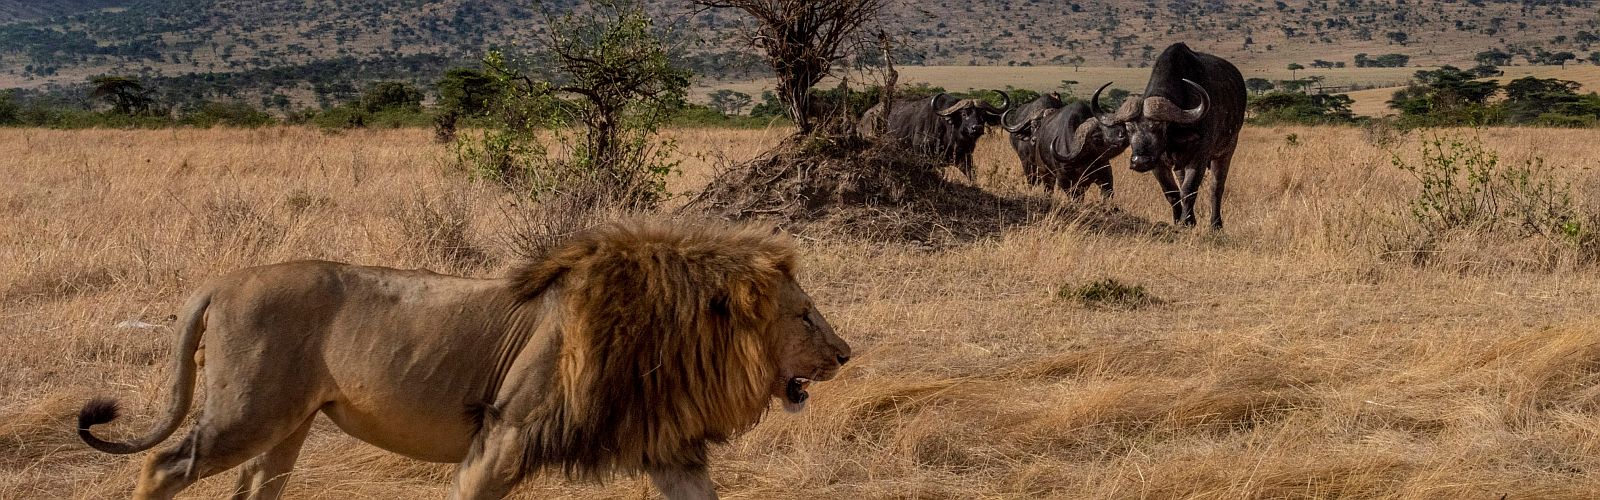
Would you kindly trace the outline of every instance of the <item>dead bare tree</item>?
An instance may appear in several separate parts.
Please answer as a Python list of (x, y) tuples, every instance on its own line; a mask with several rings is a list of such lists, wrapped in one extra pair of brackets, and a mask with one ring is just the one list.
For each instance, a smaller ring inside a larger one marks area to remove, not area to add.
[(880, 30), (876, 37), (882, 60), (882, 91), (880, 97), (881, 112), (871, 125), (875, 136), (883, 136), (887, 124), (887, 119), (891, 112), (894, 101), (897, 97), (898, 71), (895, 67), (893, 56), (893, 39), (885, 32)]
[(757, 28), (751, 36), (753, 44), (763, 51), (777, 78), (777, 95), (795, 122), (801, 135), (811, 134), (817, 125), (815, 109), (811, 104), (810, 89), (830, 73), (835, 63), (848, 55), (846, 51), (860, 27), (874, 19), (890, 0), (692, 0), (695, 4), (713, 8), (731, 8), (744, 11), (756, 20)]

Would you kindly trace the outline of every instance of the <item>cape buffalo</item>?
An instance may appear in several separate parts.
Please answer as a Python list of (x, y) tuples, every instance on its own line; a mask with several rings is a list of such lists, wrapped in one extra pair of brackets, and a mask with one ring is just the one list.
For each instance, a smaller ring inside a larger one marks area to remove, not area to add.
[(1044, 117), (1063, 106), (1059, 94), (1053, 92), (1041, 95), (1033, 100), (1007, 111), (1001, 118), (1001, 126), (1009, 132), (1009, 139), (1020, 160), (1025, 180), (1030, 185), (1041, 185), (1047, 180), (1040, 168), (1040, 163), (1036, 155), (1034, 146), (1038, 122)]
[[(1050, 181), (1057, 188), (1066, 192), (1075, 199), (1080, 199), (1091, 183), (1098, 185), (1104, 197), (1110, 198), (1114, 192), (1112, 175), (1109, 160), (1127, 149), (1128, 141), (1125, 129), (1121, 125), (1113, 126), (1098, 119), (1094, 108), (1082, 102), (1075, 102), (1058, 109), (1041, 111), (1037, 116), (1021, 115), (1025, 122), (1007, 125), (1007, 129), (1026, 127), (1026, 121), (1035, 122), (1025, 161), (1034, 161), (1036, 175)], [(1107, 83), (1095, 92), (1093, 102), (1097, 102)]]
[[(1183, 43), (1176, 43), (1165, 49), (1155, 62), (1146, 90), (1135, 105), (1125, 105), (1106, 122), (1126, 125), (1132, 150), (1131, 167), (1135, 172), (1153, 172), (1173, 210), (1174, 224), (1195, 225), (1194, 202), (1199, 185), (1208, 167), (1213, 175), (1211, 194), (1211, 226), (1222, 228), (1221, 210), (1227, 174), (1236, 147), (1246, 108), (1246, 91), (1240, 71), (1225, 59), (1192, 50)], [(1173, 176), (1178, 170), (1183, 173), (1180, 186)]]
[[(903, 100), (895, 102), (887, 119), (885, 130), (886, 137), (911, 150), (937, 156), (944, 161), (955, 163), (968, 179), (975, 180), (972, 156), (976, 143), (984, 132), (986, 125), (998, 123), (1000, 115), (1010, 108), (1010, 98), (1006, 93), (998, 91), (1004, 103), (998, 108), (981, 99), (959, 99), (943, 93), (925, 99)], [(868, 110), (858, 124), (858, 130), (863, 136), (873, 137), (873, 125), (883, 113), (880, 104)]]

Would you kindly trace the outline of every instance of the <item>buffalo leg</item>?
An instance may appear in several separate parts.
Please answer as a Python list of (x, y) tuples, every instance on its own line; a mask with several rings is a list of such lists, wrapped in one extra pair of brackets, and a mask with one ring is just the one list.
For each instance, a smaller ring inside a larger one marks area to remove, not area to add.
[(1081, 178), (1076, 171), (1070, 168), (1058, 167), (1053, 177), (1053, 184), (1056, 188), (1069, 196), (1069, 198), (1075, 202), (1081, 201), (1083, 193)]
[(1182, 209), (1181, 200), (1177, 183), (1173, 176), (1173, 170), (1164, 166), (1159, 166), (1151, 171), (1156, 178), (1162, 190), (1163, 194), (1171, 206), (1173, 214), (1173, 224), (1179, 224), (1182, 220)]
[(1108, 201), (1112, 199), (1114, 194), (1112, 166), (1108, 163), (1096, 167), (1091, 177), (1094, 183), (1098, 185), (1101, 191), (1103, 201)]
[(1075, 202), (1081, 202), (1087, 190), (1089, 184), (1088, 180), (1080, 177), (1071, 182), (1070, 189), (1065, 189), (1068, 193), (1071, 199)]
[(1025, 158), (1021, 161), (1023, 173), (1026, 183), (1030, 186), (1038, 186), (1040, 183), (1038, 172), (1038, 168), (1035, 162), (1027, 158)]
[(1182, 225), (1193, 226), (1197, 223), (1194, 208), (1199, 186), (1204, 176), (1205, 162), (1188, 165), (1184, 168), (1182, 184), (1180, 188)]
[(1035, 174), (1038, 180), (1038, 185), (1044, 189), (1046, 195), (1051, 194), (1055, 190), (1060, 188), (1061, 180), (1058, 172), (1045, 163), (1040, 162), (1036, 164)]
[(1210, 194), (1211, 208), (1211, 226), (1218, 229), (1223, 228), (1222, 209), (1226, 179), (1231, 162), (1231, 155), (1212, 160), (1212, 169), (1213, 181)]

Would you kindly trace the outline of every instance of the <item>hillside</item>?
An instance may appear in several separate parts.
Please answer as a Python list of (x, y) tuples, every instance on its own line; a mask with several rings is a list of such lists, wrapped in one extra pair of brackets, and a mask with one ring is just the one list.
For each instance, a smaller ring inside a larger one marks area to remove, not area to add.
[(48, 1), (32, 0), (0, 0), (0, 24), (22, 21), (30, 21), (91, 11), (122, 6), (132, 3), (134, 0), (52, 0)]
[[(1230, 59), (1246, 69), (1273, 70), (1292, 62), (1309, 66), (1316, 60), (1353, 65), (1357, 55), (1404, 54), (1411, 66), (1470, 65), (1476, 52), (1496, 47), (1518, 55), (1546, 50), (1574, 52), (1580, 59), (1600, 47), (1600, 19), (1593, 0), (1561, 0), (1429, 2), (1420, 7), (1406, 0), (1338, 1), (1115, 0), (1104, 2), (1014, 2), (995, 0), (893, 3), (883, 23), (906, 42), (906, 64), (938, 66), (1082, 66), (1135, 68), (1146, 65), (1167, 44), (1182, 40)], [(420, 83), (431, 82), (447, 66), (471, 64), (489, 47), (528, 48), (542, 31), (542, 11), (569, 12), (578, 2), (463, 0), (79, 0), (49, 3), (0, 0), (0, 88), (80, 84), (89, 76), (112, 73), (154, 78), (189, 74), (271, 72), (241, 83), (245, 96), (287, 93), (302, 102), (320, 94), (310, 87), (335, 80), (314, 67), (362, 65), (383, 74), (401, 73)], [(649, 0), (650, 9), (678, 31), (691, 56), (684, 61), (700, 75), (729, 80), (758, 78), (765, 69), (734, 36), (742, 24), (741, 12), (696, 10), (686, 1)], [(229, 94), (239, 89), (216, 89), (214, 94)]]

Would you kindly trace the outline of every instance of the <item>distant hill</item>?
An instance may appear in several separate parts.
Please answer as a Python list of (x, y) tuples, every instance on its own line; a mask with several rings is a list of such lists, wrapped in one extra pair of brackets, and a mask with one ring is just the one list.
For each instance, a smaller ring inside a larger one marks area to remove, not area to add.
[(107, 8), (118, 7), (133, 3), (134, 0), (0, 0), (0, 24), (24, 21), (31, 21), (75, 14)]
[[(543, 31), (541, 9), (559, 12), (573, 9), (578, 1), (449, 0), (0, 0), (0, 88), (79, 84), (96, 74), (117, 73), (153, 79), (182, 77), (201, 82), (229, 81), (234, 87), (204, 91), (224, 97), (257, 97), (281, 92), (305, 104), (335, 96), (323, 90), (382, 77), (431, 82), (448, 66), (472, 64), (490, 47), (529, 47)], [(1229, 58), (1242, 67), (1280, 69), (1289, 63), (1354, 65), (1358, 55), (1403, 54), (1409, 66), (1472, 65), (1475, 53), (1493, 48), (1513, 53), (1522, 65), (1539, 53), (1570, 51), (1581, 60), (1600, 48), (1600, 15), (1593, 0), (1328, 0), (1145, 0), (1075, 1), (935, 0), (894, 4), (883, 23), (906, 41), (906, 64), (954, 66), (1005, 66), (1074, 65), (1136, 68), (1148, 64), (1164, 45), (1177, 41)], [(702, 75), (729, 81), (759, 77), (764, 67), (734, 35), (743, 23), (742, 12), (696, 10), (686, 1), (648, 0), (650, 9), (681, 34), (698, 36), (685, 63)]]

